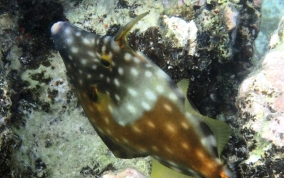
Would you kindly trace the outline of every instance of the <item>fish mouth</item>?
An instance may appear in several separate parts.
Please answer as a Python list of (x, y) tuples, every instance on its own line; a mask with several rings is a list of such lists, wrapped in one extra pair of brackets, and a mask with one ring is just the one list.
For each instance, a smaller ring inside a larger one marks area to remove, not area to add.
[(51, 34), (54, 35), (58, 35), (64, 28), (65, 27), (66, 27), (67, 22), (59, 21), (60, 22), (56, 22), (56, 23), (52, 25), (51, 30)]
[(67, 22), (59, 21), (52, 25), (51, 30), (50, 28), (52, 38), (58, 50), (62, 49), (62, 48), (66, 47), (66, 39), (68, 39), (71, 34), (74, 33), (74, 29), (72, 25), (71, 24)]

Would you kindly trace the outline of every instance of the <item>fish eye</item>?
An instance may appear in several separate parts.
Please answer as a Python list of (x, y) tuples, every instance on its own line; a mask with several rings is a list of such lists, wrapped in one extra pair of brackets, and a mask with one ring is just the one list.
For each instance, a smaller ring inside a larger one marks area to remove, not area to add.
[(102, 65), (107, 68), (110, 67), (110, 62), (107, 60), (103, 58), (100, 59)]
[(111, 59), (109, 55), (103, 54), (100, 59), (101, 64), (105, 67), (108, 68), (110, 67), (111, 63)]

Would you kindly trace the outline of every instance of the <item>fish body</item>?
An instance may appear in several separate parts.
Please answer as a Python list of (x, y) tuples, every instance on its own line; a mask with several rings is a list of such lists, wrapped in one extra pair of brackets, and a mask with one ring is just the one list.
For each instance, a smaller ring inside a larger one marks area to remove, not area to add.
[(122, 158), (129, 158), (141, 156), (150, 155), (166, 166), (177, 171), (187, 175), (192, 175), (196, 177), (206, 177), (219, 178), (232, 177), (231, 173), (218, 157), (216, 153), (216, 142), (210, 130), (200, 117), (196, 113), (192, 113), (186, 109), (185, 105), (186, 97), (168, 75), (163, 71), (141, 52), (132, 50), (128, 45), (126, 39), (127, 35), (132, 27), (149, 12), (139, 15), (121, 29), (115, 37), (97, 35), (83, 30), (76, 27), (67, 22), (57, 22), (52, 26), (51, 31), (53, 40), (63, 59), (71, 82), (73, 84), (82, 106), (91, 123), (99, 135), (115, 156)]

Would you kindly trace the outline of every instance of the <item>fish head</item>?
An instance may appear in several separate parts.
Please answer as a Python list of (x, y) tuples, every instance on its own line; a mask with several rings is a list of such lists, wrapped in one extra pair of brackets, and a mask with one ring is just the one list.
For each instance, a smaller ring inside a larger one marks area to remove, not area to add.
[(100, 83), (103, 87), (111, 77), (116, 74), (112, 72), (116, 62), (113, 61), (115, 55), (114, 50), (110, 50), (110, 46), (112, 46), (111, 49), (119, 49), (118, 45), (112, 41), (110, 36), (105, 36), (105, 37), (88, 32), (81, 29), (67, 22), (61, 22), (61, 21), (54, 24), (51, 29), (52, 38), (64, 61), (68, 74), (73, 85), (77, 88), (85, 88), (91, 85), (95, 85)]
[[(67, 22), (57, 22), (52, 26), (51, 31), (52, 37), (57, 48), (64, 61), (68, 75), (78, 95), (87, 93), (90, 97), (85, 97), (84, 101), (80, 101), (83, 106), (88, 104), (98, 100), (98, 95), (104, 95), (109, 97), (108, 103), (102, 102), (100, 104), (108, 106), (114, 119), (121, 125), (126, 125), (134, 122), (143, 116), (144, 112), (150, 111), (156, 103), (157, 99), (162, 95), (168, 95), (177, 100), (181, 108), (183, 97), (178, 90), (168, 75), (157, 66), (149, 59), (145, 55), (138, 51), (133, 51), (126, 42), (126, 36), (131, 26), (122, 28), (115, 37), (98, 35), (82, 30)], [(135, 23), (131, 23), (133, 26)], [(86, 100), (90, 100), (88, 103)]]

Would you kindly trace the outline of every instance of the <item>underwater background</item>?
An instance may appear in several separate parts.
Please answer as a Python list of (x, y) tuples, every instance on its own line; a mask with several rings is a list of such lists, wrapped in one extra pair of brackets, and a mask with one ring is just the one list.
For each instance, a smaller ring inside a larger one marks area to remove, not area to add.
[[(0, 40), (1, 44), (0, 67), (0, 177), (102, 177), (126, 176), (124, 170), (129, 167), (137, 169), (147, 177), (151, 173), (151, 158), (118, 159), (114, 157), (110, 150), (106, 147), (92, 127), (79, 103), (67, 76), (64, 64), (51, 39), (50, 28), (56, 21), (67, 21), (78, 27), (97, 34), (114, 36), (122, 26), (138, 15), (150, 11), (148, 15), (134, 27), (128, 37), (128, 42), (131, 47), (144, 53), (176, 82), (185, 78), (189, 80), (188, 98), (201, 114), (226, 122), (232, 127), (233, 133), (222, 155), (228, 164), (233, 166), (238, 177), (284, 177), (284, 118), (283, 114), (284, 108), (284, 77), (283, 73), (284, 65), (284, 2), (277, 0), (156, 0), (149, 1), (119, 0), (36, 0), (0, 0)], [(153, 135), (158, 141), (159, 135)]]

